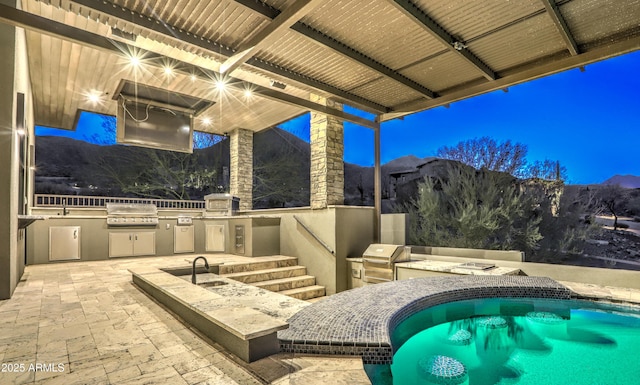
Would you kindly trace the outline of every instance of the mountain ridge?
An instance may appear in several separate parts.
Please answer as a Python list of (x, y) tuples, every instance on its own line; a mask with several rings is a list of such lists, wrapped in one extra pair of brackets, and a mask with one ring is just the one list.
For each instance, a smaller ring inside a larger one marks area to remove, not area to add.
[(623, 175), (617, 174), (600, 183), (603, 185), (618, 185), (624, 188), (640, 188), (640, 176), (628, 174)]
[[(96, 160), (106, 157), (117, 164), (111, 165), (121, 172), (128, 172), (126, 161), (138, 147), (119, 145), (101, 145), (63, 137), (47, 136), (38, 136), (36, 143), (36, 193), (53, 194), (106, 195), (119, 193), (117, 189), (103, 187), (111, 183), (98, 166)], [(254, 178), (277, 178), (280, 184), (286, 184), (298, 191), (300, 196), (307, 195), (305, 199), (296, 198), (287, 193), (276, 199), (262, 187), (256, 189), (254, 198), (264, 196), (264, 201), (258, 202), (259, 206), (295, 204), (300, 205), (307, 205), (310, 182), (310, 144), (287, 131), (277, 128), (273, 128), (259, 132), (254, 135)], [(374, 195), (374, 167), (344, 162), (344, 182), (345, 204), (352, 205), (373, 205)], [(193, 150), (202, 156), (198, 157), (198, 167), (215, 169), (215, 185), (218, 190), (228, 188), (229, 168), (229, 140), (222, 140), (211, 147)], [(390, 175), (394, 173), (415, 171), (419, 166), (437, 158), (431, 157), (420, 158), (414, 155), (407, 155), (392, 160), (381, 165), (383, 197), (390, 196), (394, 179)], [(624, 187), (640, 188), (640, 177), (631, 175), (615, 175), (601, 184), (620, 184)], [(273, 166), (289, 168), (276, 174), (266, 169)], [(427, 173), (434, 173), (430, 165)], [(164, 154), (163, 150), (154, 150)], [(289, 199), (296, 203), (288, 203)]]

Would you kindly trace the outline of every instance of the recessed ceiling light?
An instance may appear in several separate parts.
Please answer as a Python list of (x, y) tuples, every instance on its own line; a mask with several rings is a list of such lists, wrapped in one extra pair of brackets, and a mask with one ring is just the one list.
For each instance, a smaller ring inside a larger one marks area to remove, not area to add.
[(141, 63), (141, 62), (140, 58), (134, 55), (132, 55), (129, 57), (130, 63), (133, 67), (139, 67)]
[(222, 80), (216, 80), (215, 84), (216, 88), (220, 91), (223, 91), (226, 87), (226, 83)]
[(169, 66), (165, 66), (163, 69), (165, 75), (169, 76), (173, 74), (173, 68)]
[(244, 92), (245, 99), (246, 98), (250, 98), (254, 95), (253, 94), (252, 90), (248, 89), (247, 88)]
[(92, 90), (86, 94), (86, 97), (89, 102), (94, 105), (100, 103), (102, 98), (101, 99), (101, 95), (98, 91)]

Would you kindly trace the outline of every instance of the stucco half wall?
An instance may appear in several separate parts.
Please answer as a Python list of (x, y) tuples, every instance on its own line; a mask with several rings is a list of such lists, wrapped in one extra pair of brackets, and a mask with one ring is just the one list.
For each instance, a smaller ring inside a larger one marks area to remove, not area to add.
[(310, 274), (315, 276), (319, 285), (325, 286), (327, 295), (349, 289), (347, 277), (350, 272), (347, 266), (347, 258), (360, 257), (367, 247), (374, 242), (374, 228), (375, 212), (372, 207), (344, 206), (330, 206), (324, 209), (299, 208), (276, 210), (252, 210), (252, 214), (266, 213), (281, 216), (280, 229), (280, 254), (297, 257), (300, 265), (306, 266)]

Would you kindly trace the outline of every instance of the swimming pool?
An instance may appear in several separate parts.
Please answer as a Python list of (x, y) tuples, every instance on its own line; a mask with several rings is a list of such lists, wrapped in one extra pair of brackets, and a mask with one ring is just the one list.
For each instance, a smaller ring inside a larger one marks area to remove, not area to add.
[(461, 301), (435, 306), (412, 315), (395, 328), (392, 334), (393, 345), (401, 347), (395, 352), (392, 365), (368, 365), (366, 369), (374, 384), (465, 384), (476, 385), (509, 384), (528, 385), (597, 384), (601, 385), (628, 384), (640, 384), (640, 311), (636, 308), (584, 301), (492, 298), (488, 299)]

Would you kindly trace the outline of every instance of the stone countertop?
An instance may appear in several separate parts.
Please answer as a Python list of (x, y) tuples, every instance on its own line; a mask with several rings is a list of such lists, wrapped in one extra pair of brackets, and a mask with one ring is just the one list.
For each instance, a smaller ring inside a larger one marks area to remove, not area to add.
[[(404, 262), (395, 264), (396, 267), (420, 270), (424, 270), (438, 272), (463, 275), (489, 275), (493, 276), (500, 275), (516, 275), (520, 274), (521, 270), (517, 268), (495, 266), (487, 269), (473, 269), (460, 267), (462, 264), (468, 262), (467, 260), (459, 262), (451, 262), (431, 260), (416, 260), (414, 261)], [(481, 260), (473, 262), (480, 263), (486, 263)]]
[[(285, 322), (304, 307), (309, 306), (307, 302), (263, 289), (210, 273), (197, 274), (198, 283), (204, 283), (212, 281), (225, 281), (226, 285), (216, 286), (207, 291), (213, 292), (218, 298), (210, 298), (194, 301), (192, 305), (207, 311), (216, 310), (220, 308), (236, 308), (240, 306), (253, 309), (276, 319), (282, 322)], [(190, 281), (191, 275), (179, 277), (188, 282), (188, 286), (193, 286)]]
[(191, 283), (191, 275), (176, 276), (153, 267), (130, 268), (131, 273), (162, 290), (172, 297), (177, 298), (192, 308), (216, 320), (220, 326), (244, 339), (251, 338), (288, 327), (287, 320), (294, 314), (310, 304), (309, 303), (232, 280), (210, 273), (197, 274), (198, 283), (217, 281), (223, 282), (223, 285), (206, 288)]
[(243, 214), (228, 216), (218, 216), (212, 215), (210, 216), (205, 214), (200, 216), (193, 216), (194, 219), (210, 220), (212, 219), (216, 220), (233, 219), (279, 219), (282, 217), (275, 215), (249, 215)]
[(45, 219), (49, 220), (62, 219), (102, 219), (106, 220), (107, 217), (105, 213), (105, 215), (89, 215), (71, 214), (63, 215), (60, 214), (56, 215), (45, 215)]
[(626, 303), (632, 305), (640, 305), (640, 290), (636, 289), (619, 287), (603, 286), (585, 283), (564, 281), (559, 282), (572, 290), (574, 298), (618, 303)]

